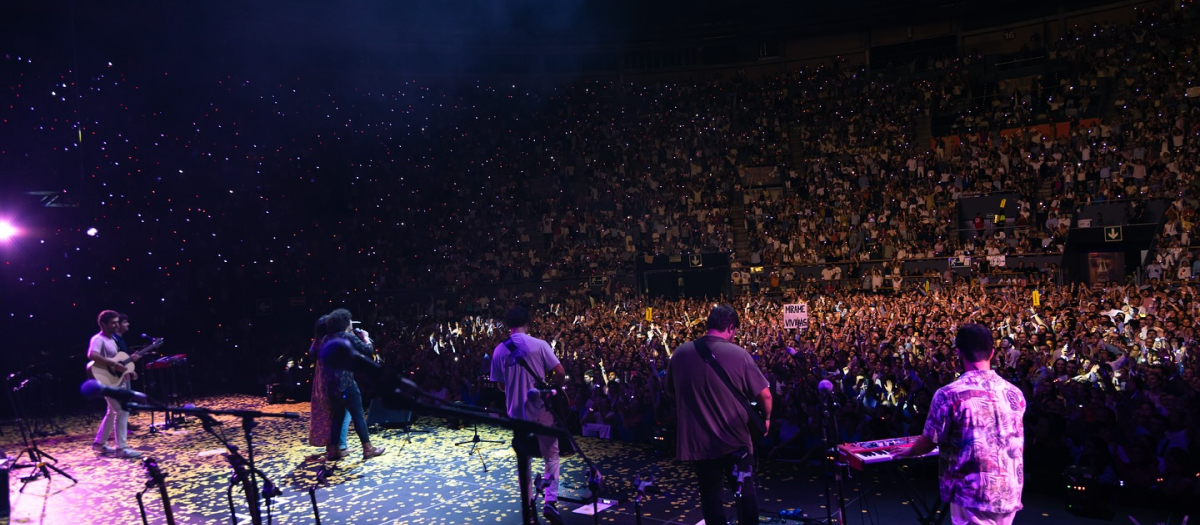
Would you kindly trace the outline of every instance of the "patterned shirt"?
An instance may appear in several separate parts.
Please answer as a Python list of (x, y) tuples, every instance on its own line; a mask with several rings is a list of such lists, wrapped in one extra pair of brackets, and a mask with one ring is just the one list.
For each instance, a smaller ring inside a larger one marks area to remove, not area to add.
[(943, 501), (988, 512), (1009, 513), (1020, 510), (1023, 484), (1023, 419), (1026, 403), (1021, 391), (990, 370), (967, 371), (955, 381), (939, 389), (933, 397), (923, 435), (939, 445), (940, 494)]

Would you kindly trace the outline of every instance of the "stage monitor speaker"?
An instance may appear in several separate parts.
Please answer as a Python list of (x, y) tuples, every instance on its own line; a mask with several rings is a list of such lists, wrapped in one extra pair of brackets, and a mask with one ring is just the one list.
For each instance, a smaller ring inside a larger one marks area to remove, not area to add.
[(286, 387), (283, 383), (272, 383), (267, 385), (266, 401), (270, 404), (276, 404), (286, 402), (286, 397), (285, 393)]
[(410, 425), (412, 421), (412, 412), (409, 410), (399, 410), (391, 409), (385, 406), (381, 398), (375, 398), (371, 400), (367, 420), (368, 426), (379, 426), (385, 428), (398, 428)]

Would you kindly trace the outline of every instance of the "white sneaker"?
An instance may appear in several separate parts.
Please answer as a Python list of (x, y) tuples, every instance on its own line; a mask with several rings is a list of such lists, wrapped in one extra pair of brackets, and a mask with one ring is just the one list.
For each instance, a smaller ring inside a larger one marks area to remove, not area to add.
[(92, 446), (92, 450), (97, 453), (105, 456), (114, 454), (117, 450), (116, 448), (109, 446), (105, 444), (93, 442)]
[(142, 453), (133, 449), (127, 447), (119, 450), (114, 453), (114, 457), (125, 458), (138, 458), (142, 456)]

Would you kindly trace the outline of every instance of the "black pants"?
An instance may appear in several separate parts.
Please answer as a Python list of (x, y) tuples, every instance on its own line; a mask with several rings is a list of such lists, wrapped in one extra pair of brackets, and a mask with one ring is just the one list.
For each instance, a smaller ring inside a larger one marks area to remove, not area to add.
[[(726, 521), (723, 496), (726, 483), (731, 490), (736, 490), (737, 482), (733, 472), (734, 466), (738, 465), (742, 471), (749, 471), (753, 463), (753, 454), (740, 459), (732, 455), (718, 459), (692, 461), (698, 478), (702, 512), (706, 525), (724, 525)], [(759, 521), (755, 479), (751, 474), (742, 480), (742, 499), (738, 503), (738, 525), (756, 525)]]

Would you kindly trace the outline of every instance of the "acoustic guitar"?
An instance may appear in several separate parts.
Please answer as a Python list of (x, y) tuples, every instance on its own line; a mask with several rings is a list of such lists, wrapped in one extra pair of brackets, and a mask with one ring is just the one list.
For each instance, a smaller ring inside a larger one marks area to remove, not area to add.
[(89, 361), (86, 368), (90, 377), (104, 385), (115, 388), (121, 388), (122, 378), (126, 372), (132, 372), (135, 367), (133, 361), (141, 356), (152, 353), (163, 344), (163, 338), (155, 338), (151, 344), (137, 351), (132, 356), (120, 350), (112, 359), (123, 366), (119, 367), (115, 366), (106, 366), (93, 361)]

